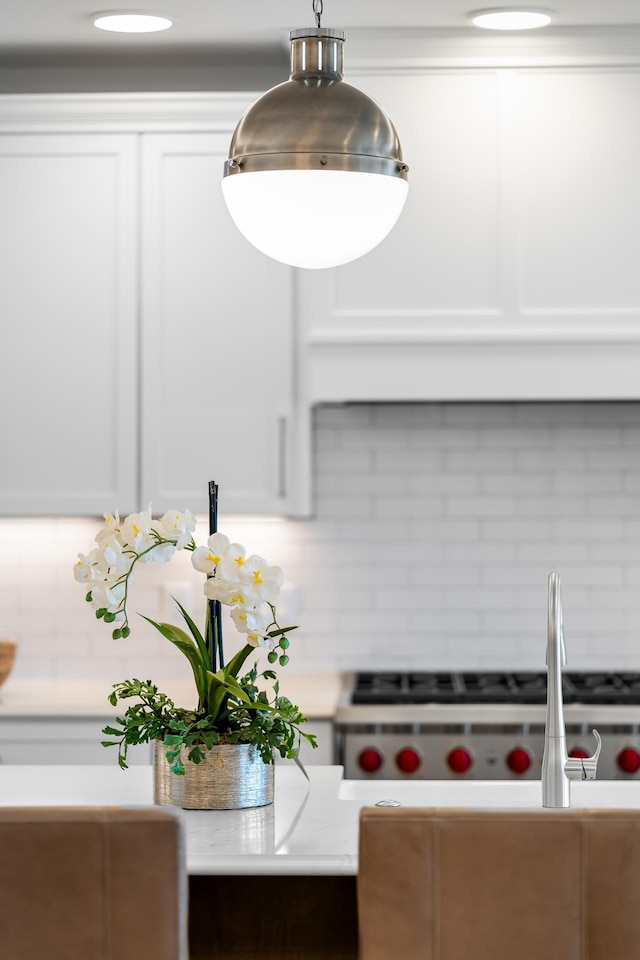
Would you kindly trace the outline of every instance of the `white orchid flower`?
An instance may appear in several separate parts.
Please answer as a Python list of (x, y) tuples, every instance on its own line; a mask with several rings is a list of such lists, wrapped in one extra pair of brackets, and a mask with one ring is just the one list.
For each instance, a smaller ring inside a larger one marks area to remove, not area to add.
[(120, 618), (123, 614), (119, 609), (125, 596), (126, 586), (125, 582), (119, 583), (114, 583), (113, 581), (105, 580), (92, 584), (91, 590), (91, 604), (96, 609), (106, 609), (108, 612), (116, 614), (116, 618)]
[(156, 548), (148, 553), (142, 558), (144, 562), (148, 563), (152, 562), (163, 563), (169, 562), (172, 558), (177, 548), (177, 546), (172, 543), (164, 543), (162, 544), (158, 544)]
[(216, 532), (209, 537), (207, 547), (199, 547), (194, 550), (191, 558), (194, 568), (200, 572), (212, 575), (215, 571), (217, 566), (222, 560), (230, 546), (229, 538), (224, 534)]
[(176, 549), (181, 550), (191, 542), (193, 533), (196, 527), (196, 522), (194, 517), (190, 510), (186, 509), (183, 513), (173, 510), (166, 511), (160, 520), (156, 528), (160, 534), (165, 539), (176, 540)]
[(85, 584), (95, 580), (97, 573), (96, 567), (98, 551), (94, 548), (87, 557), (83, 553), (78, 553), (78, 560), (74, 566), (74, 576), (77, 582)]
[(268, 565), (266, 560), (256, 555), (252, 555), (245, 560), (240, 570), (240, 578), (242, 582), (248, 582), (254, 586), (261, 599), (271, 604), (276, 603), (283, 580), (283, 574), (280, 567)]
[(271, 622), (268, 616), (256, 609), (248, 609), (241, 607), (235, 607), (231, 612), (231, 616), (236, 626), (237, 630), (241, 633), (247, 634), (247, 640), (250, 645), (255, 646), (263, 645)]
[(132, 514), (126, 517), (120, 528), (120, 538), (124, 546), (135, 551), (139, 554), (146, 549), (154, 544), (155, 540), (152, 534), (151, 517), (150, 510)]
[(214, 573), (217, 564), (220, 558), (215, 556), (211, 550), (207, 547), (198, 547), (191, 553), (191, 560), (193, 567), (198, 571), (210, 575)]
[(119, 514), (116, 510), (115, 514), (104, 514), (105, 523), (94, 539), (100, 544), (111, 537), (118, 532), (120, 525), (120, 519)]
[(116, 574), (120, 576), (126, 573), (129, 569), (131, 565), (131, 558), (124, 554), (122, 545), (116, 535), (112, 535), (109, 539), (103, 542), (102, 555), (98, 565), (112, 576)]
[(217, 575), (231, 581), (240, 579), (240, 573), (246, 561), (246, 549), (243, 545), (235, 543), (230, 543), (221, 560), (217, 570)]
[(261, 599), (254, 586), (249, 583), (244, 583), (238, 580), (229, 580), (217, 575), (206, 580), (204, 587), (204, 594), (210, 599), (218, 600), (225, 605), (237, 605), (251, 608), (259, 606)]

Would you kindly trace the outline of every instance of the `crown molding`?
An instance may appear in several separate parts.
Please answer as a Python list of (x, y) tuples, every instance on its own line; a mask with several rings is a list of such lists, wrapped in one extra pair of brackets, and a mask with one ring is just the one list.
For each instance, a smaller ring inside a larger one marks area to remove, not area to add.
[(418, 72), (431, 69), (455, 68), (559, 67), (640, 66), (640, 26), (615, 26), (609, 27), (553, 28), (509, 34), (475, 29), (436, 30), (432, 29), (355, 29), (347, 32), (345, 51), (345, 75), (385, 72)]
[(29, 132), (36, 129), (45, 132), (105, 132), (232, 131), (243, 113), (260, 94), (251, 92), (233, 93), (158, 93), (22, 94), (0, 95), (0, 132)]
[[(640, 65), (640, 25), (602, 28), (547, 28), (536, 33), (497, 35), (491, 32), (468, 29), (443, 30), (423, 29), (348, 29), (345, 55), (347, 80), (358, 75), (418, 74), (436, 70), (526, 68), (568, 69), (574, 68), (637, 69)], [(239, 118), (263, 91), (243, 92), (18, 94), (0, 94), (0, 132), (28, 132), (32, 131), (71, 132), (233, 131)]]

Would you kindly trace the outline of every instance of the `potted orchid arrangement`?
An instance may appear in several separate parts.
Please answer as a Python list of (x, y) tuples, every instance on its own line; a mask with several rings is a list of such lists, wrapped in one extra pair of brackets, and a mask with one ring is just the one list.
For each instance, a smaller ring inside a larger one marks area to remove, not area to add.
[[(306, 719), (295, 705), (280, 693), (276, 672), (270, 668), (259, 671), (256, 663), (247, 663), (258, 647), (266, 647), (269, 665), (287, 666), (291, 627), (278, 624), (276, 603), (283, 580), (282, 571), (219, 532), (211, 533), (205, 546), (197, 546), (193, 537), (196, 525), (192, 512), (171, 510), (154, 520), (150, 509), (120, 519), (119, 514), (105, 515), (105, 523), (96, 536), (96, 545), (87, 555), (79, 554), (74, 569), (74, 578), (86, 588), (85, 600), (94, 608), (96, 617), (109, 625), (115, 641), (130, 637), (129, 594), (139, 565), (169, 562), (177, 551), (190, 551), (193, 570), (204, 576), (203, 589), (208, 602), (204, 627), (202, 631), (179, 601), (174, 601), (184, 624), (180, 626), (143, 617), (188, 660), (194, 680), (194, 705), (179, 707), (150, 680), (131, 679), (114, 684), (109, 700), (114, 707), (123, 700), (130, 705), (103, 731), (109, 738), (102, 745), (118, 747), (119, 766), (126, 769), (128, 746), (154, 741), (156, 746), (155, 766), (166, 792), (168, 782), (187, 777), (198, 767), (205, 767), (215, 749), (243, 745), (252, 764), (263, 768), (273, 763), (274, 752), (297, 761), (302, 737), (315, 747), (315, 738), (301, 728)], [(222, 640), (221, 605), (226, 605), (237, 630), (246, 640), (241, 649), (225, 664)], [(189, 803), (159, 798), (156, 784), (156, 801)]]

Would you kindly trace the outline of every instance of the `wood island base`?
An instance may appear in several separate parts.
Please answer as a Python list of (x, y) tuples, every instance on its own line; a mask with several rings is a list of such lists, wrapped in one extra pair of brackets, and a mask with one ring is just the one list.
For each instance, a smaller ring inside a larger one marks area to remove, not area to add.
[(356, 876), (208, 876), (192, 875), (189, 879), (189, 938), (190, 960), (318, 960), (357, 960), (357, 931)]

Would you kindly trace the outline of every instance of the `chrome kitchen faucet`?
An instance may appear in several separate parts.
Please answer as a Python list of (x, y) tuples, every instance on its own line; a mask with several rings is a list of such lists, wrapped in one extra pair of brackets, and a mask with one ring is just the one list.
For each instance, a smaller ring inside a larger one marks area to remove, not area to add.
[(570, 780), (594, 780), (601, 747), (601, 738), (596, 729), (592, 730), (597, 742), (596, 752), (589, 758), (570, 758), (567, 753), (563, 705), (562, 676), (562, 666), (567, 663), (563, 629), (562, 605), (559, 574), (551, 572), (548, 581), (547, 700), (544, 751), (542, 765), (542, 806), (552, 808), (570, 808)]

